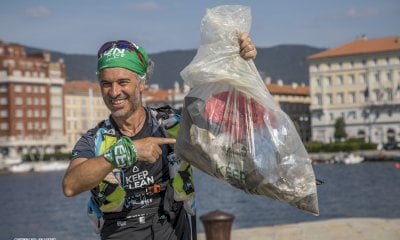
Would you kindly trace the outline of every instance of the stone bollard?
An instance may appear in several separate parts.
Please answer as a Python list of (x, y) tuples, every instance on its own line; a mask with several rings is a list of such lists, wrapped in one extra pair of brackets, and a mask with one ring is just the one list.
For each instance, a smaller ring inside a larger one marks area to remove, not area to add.
[(230, 240), (231, 234), (231, 227), (234, 219), (234, 215), (217, 210), (213, 211), (203, 215), (200, 218), (204, 226), (205, 230), (206, 239), (209, 240)]

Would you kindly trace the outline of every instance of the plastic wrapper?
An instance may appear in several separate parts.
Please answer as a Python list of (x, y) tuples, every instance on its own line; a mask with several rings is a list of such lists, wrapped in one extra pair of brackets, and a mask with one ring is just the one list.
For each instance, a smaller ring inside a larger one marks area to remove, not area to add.
[(265, 86), (252, 60), (246, 61), (239, 54), (238, 35), (242, 32), (249, 32), (251, 20), (250, 8), (243, 6), (221, 6), (212, 9), (208, 9), (201, 23), (201, 44), (194, 59), (180, 74), (191, 90), (185, 98), (180, 130), (175, 147), (175, 151), (178, 158), (188, 162), (199, 169), (208, 174), (224, 181), (248, 193), (260, 195), (286, 202), (298, 208), (315, 214), (319, 214), (315, 177), (311, 161), (291, 120), (273, 100)]

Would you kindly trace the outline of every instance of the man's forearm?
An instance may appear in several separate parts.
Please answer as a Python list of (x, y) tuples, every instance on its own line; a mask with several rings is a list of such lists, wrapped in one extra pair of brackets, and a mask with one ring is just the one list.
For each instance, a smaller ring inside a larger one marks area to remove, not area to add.
[(64, 195), (68, 197), (74, 196), (82, 192), (90, 190), (95, 187), (104, 179), (106, 175), (112, 171), (114, 167), (112, 164), (105, 160), (103, 156), (99, 156), (94, 158), (88, 159), (84, 159), (82, 158), (73, 160), (64, 177), (63, 182), (63, 187)]

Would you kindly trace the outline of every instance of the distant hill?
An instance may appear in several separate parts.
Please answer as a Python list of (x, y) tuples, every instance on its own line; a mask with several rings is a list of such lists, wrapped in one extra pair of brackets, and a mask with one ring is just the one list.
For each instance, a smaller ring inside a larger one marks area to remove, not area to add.
[[(275, 83), (277, 79), (282, 79), (284, 83), (288, 83), (295, 82), (308, 84), (308, 64), (305, 57), (326, 49), (302, 45), (279, 45), (274, 47), (264, 48), (257, 48), (258, 54), (255, 63), (260, 73), (263, 77), (270, 76)], [(197, 50), (176, 50), (150, 54), (150, 58), (155, 62), (155, 70), (152, 78), (150, 79), (149, 84), (158, 83), (161, 88), (173, 88), (175, 80), (182, 84), (183, 80), (180, 76), (180, 72), (184, 67), (188, 65), (195, 55)], [(56, 61), (62, 57), (66, 65), (66, 69), (67, 81), (72, 80), (96, 80), (96, 55), (68, 54), (29, 47), (25, 47), (27, 53), (31, 53), (47, 51), (51, 53), (52, 61)]]

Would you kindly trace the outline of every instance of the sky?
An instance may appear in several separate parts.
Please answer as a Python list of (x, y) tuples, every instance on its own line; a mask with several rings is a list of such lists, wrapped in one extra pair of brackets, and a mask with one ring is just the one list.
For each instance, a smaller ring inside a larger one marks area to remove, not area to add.
[(14, 0), (0, 2), (0, 41), (17, 43), (29, 46), (72, 54), (85, 54), (94, 55), (102, 43), (110, 40), (123, 39), (132, 41), (142, 46), (150, 53), (155, 53), (172, 50), (198, 49), (200, 42), (200, 23), (207, 9), (222, 5), (242, 5), (250, 7), (252, 17), (250, 34), (256, 47), (270, 47), (283, 44), (301, 44), (315, 47), (332, 48), (353, 40), (363, 35), (372, 38), (400, 35), (400, 0), (302, 0), (217, 1), (207, 0), (200, 1), (178, 0), (149, 1), (119, 0), (81, 0), (77, 1), (53, 0)]

